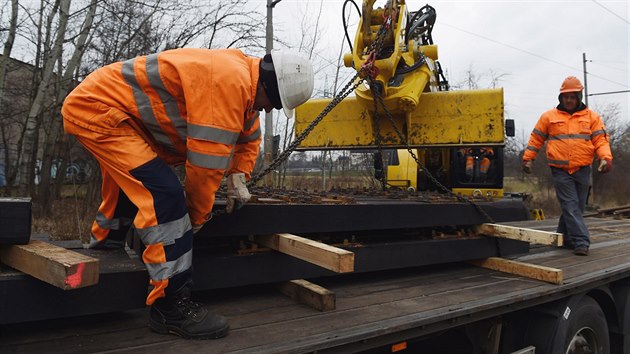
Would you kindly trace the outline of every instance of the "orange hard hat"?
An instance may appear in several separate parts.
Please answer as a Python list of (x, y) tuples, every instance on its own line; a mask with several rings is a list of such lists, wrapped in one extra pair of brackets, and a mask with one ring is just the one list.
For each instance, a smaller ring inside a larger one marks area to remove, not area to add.
[(579, 79), (574, 76), (568, 76), (563, 82), (560, 88), (560, 93), (573, 92), (581, 92), (584, 88)]

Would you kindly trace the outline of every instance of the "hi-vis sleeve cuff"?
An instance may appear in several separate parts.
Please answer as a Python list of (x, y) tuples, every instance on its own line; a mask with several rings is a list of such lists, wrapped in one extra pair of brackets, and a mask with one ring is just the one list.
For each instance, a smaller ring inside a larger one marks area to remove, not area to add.
[(261, 131), (260, 126), (258, 129), (249, 135), (246, 136), (242, 135), (239, 137), (236, 143), (238, 144), (242, 144), (247, 143), (258, 140), (261, 136)]
[(202, 126), (189, 123), (188, 126), (188, 138), (198, 139), (202, 140), (215, 142), (228, 145), (232, 145), (236, 142), (239, 137), (239, 133), (231, 131), (213, 127), (207, 126)]

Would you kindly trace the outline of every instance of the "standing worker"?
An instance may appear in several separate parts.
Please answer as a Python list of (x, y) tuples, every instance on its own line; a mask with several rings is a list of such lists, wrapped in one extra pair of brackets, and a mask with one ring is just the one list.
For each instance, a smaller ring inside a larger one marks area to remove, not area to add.
[[(212, 314), (198, 303), (191, 301), (193, 236), (210, 218), (216, 192), (224, 175), (227, 175), (228, 197), (226, 210), (230, 212), (249, 200), (250, 195), (245, 185), (257, 159), (260, 141), (259, 111), (283, 108), (288, 118), (292, 117), (294, 108), (308, 100), (313, 92), (313, 73), (311, 63), (299, 55), (280, 51), (267, 55), (263, 59), (246, 56), (238, 49), (215, 50), (186, 48), (171, 50), (108, 65), (92, 73), (66, 97), (62, 110), (65, 132), (73, 135), (100, 163), (103, 178), (102, 191), (103, 200), (92, 228), (90, 247), (120, 246), (132, 223), (146, 248), (142, 256), (150, 277), (152, 288), (145, 303), (151, 306), (149, 327), (158, 333), (172, 333), (188, 338), (206, 339), (224, 337), (230, 327), (223, 316)], [(186, 175), (185, 192), (169, 165), (185, 164)]]
[(559, 103), (557, 107), (542, 114), (531, 135), (523, 157), (522, 167), (524, 172), (531, 173), (532, 161), (548, 139), (546, 151), (547, 161), (551, 168), (556, 194), (561, 206), (562, 214), (559, 220), (557, 232), (562, 233), (566, 245), (574, 247), (574, 254), (584, 256), (588, 255), (590, 243), (589, 232), (582, 215), (587, 201), (592, 165), (595, 153), (599, 159), (598, 172), (605, 173), (612, 171), (612, 155), (605, 127), (599, 115), (587, 107), (582, 101), (582, 84), (575, 76), (568, 76), (560, 86)]

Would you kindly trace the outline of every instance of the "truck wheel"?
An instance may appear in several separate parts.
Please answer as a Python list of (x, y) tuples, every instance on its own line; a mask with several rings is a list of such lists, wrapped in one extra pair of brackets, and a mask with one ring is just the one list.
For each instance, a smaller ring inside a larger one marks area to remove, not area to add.
[(595, 300), (588, 296), (584, 296), (568, 315), (568, 319), (566, 335), (564, 346), (566, 354), (579, 354), (583, 353), (604, 354), (609, 354), (610, 347), (607, 322), (604, 314), (602, 310)]
[(512, 353), (519, 349), (529, 346), (534, 346), (537, 354), (576, 354), (581, 353), (610, 354), (610, 340), (607, 321), (604, 312), (596, 301), (588, 295), (574, 295), (551, 303), (513, 313), (506, 317), (502, 341), (502, 354)]

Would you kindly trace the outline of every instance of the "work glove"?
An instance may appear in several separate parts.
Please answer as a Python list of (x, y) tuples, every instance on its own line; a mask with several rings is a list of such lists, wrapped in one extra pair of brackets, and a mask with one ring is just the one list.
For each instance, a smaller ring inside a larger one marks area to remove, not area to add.
[(598, 172), (603, 174), (607, 173), (611, 171), (613, 167), (612, 162), (612, 160), (602, 159), (599, 164), (598, 171)]
[(226, 209), (227, 213), (231, 213), (235, 210), (238, 210), (244, 204), (250, 200), (251, 196), (246, 186), (246, 179), (244, 173), (235, 173), (227, 176), (227, 194)]
[(204, 223), (205, 224), (193, 225), (192, 228), (193, 234), (196, 234), (200, 229), (201, 231), (202, 227), (206, 224)]
[(531, 174), (532, 170), (532, 162), (531, 160), (527, 161), (523, 160), (522, 163), (522, 168), (523, 172), (528, 173), (526, 174)]

